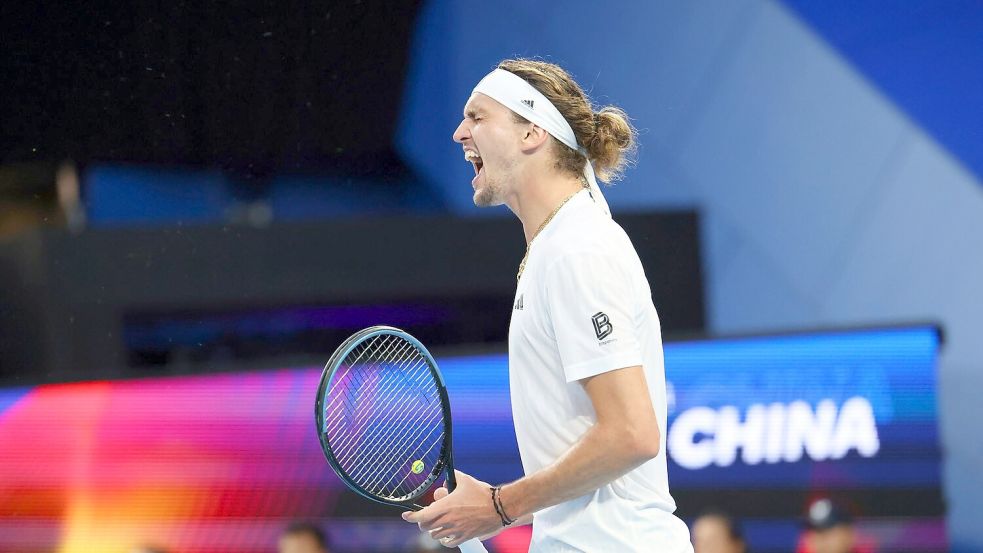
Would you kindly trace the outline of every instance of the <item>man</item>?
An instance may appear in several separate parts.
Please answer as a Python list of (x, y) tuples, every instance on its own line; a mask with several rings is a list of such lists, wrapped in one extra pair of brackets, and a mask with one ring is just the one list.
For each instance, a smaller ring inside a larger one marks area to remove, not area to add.
[(402, 516), (450, 547), (472, 538), (492, 536), (511, 524), (533, 524), (531, 552), (659, 551), (668, 553), (692, 551), (686, 525), (672, 514), (676, 506), (668, 491), (665, 450), (666, 400), (660, 324), (639, 258), (624, 231), (611, 219), (594, 171), (605, 181), (617, 176), (634, 144), (635, 133), (623, 111), (609, 106), (595, 113), (583, 91), (564, 70), (553, 64), (527, 60), (506, 60), (480, 82), (464, 107), (464, 118), (453, 137), (475, 168), (474, 201), (477, 206), (506, 205), (522, 222), (528, 249), (518, 269), (518, 283), (509, 335), (509, 365), (513, 416), (525, 477), (496, 488), (461, 473), (454, 494), (439, 489), (431, 506)]
[(326, 533), (314, 524), (305, 522), (293, 522), (282, 533), (278, 541), (278, 553), (330, 553), (330, 544)]
[(740, 528), (734, 518), (720, 510), (711, 509), (704, 512), (695, 520), (692, 526), (692, 534), (695, 553), (747, 553), (747, 547)]
[(807, 531), (805, 537), (806, 550), (812, 553), (852, 553), (856, 551), (856, 535), (854, 531), (852, 515), (841, 506), (827, 498), (822, 498), (811, 503), (807, 511), (806, 522)]

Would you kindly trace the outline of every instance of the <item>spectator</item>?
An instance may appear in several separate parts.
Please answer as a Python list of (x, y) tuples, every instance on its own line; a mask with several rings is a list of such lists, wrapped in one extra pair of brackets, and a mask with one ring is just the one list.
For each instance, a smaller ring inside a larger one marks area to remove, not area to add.
[(331, 553), (329, 536), (315, 524), (307, 522), (293, 522), (281, 533), (278, 543), (278, 553)]
[(723, 511), (712, 509), (703, 512), (693, 523), (691, 530), (695, 553), (747, 553), (747, 548), (739, 524), (728, 514)]
[(853, 524), (853, 519), (849, 512), (828, 498), (822, 498), (811, 503), (808, 509), (806, 519), (807, 532), (805, 538), (807, 552), (815, 553), (856, 553), (856, 536)]

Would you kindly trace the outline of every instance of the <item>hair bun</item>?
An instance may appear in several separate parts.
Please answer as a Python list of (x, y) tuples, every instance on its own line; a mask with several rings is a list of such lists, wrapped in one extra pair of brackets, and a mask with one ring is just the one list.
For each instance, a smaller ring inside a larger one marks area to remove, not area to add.
[(634, 153), (636, 132), (624, 111), (614, 106), (606, 106), (594, 114), (595, 133), (585, 146), (599, 176), (603, 180), (608, 181), (618, 179), (628, 163), (630, 154)]

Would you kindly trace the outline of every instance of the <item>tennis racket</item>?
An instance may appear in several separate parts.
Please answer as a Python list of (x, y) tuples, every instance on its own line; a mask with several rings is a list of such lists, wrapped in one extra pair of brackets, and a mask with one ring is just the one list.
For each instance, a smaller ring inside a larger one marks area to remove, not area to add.
[[(350, 337), (334, 352), (324, 369), (318, 387), (315, 409), (317, 430), (322, 450), (330, 466), (348, 487), (365, 498), (404, 509), (421, 510), (431, 497), (442, 474), (449, 493), (456, 487), (452, 456), (451, 415), (448, 395), (436, 362), (424, 346), (411, 335), (399, 329), (386, 326), (375, 326), (359, 331)], [(471, 540), (459, 546), (463, 553), (488, 553), (479, 540)]]

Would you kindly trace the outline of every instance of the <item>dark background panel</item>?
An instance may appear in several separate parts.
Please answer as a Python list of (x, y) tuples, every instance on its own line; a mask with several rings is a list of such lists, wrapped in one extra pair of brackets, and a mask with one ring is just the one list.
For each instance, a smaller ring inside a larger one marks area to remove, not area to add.
[[(4, 378), (26, 378), (32, 381), (122, 376), (131, 368), (174, 370), (211, 370), (232, 363), (320, 359), (355, 329), (411, 314), (405, 329), (419, 333), (434, 346), (505, 343), (515, 286), (515, 272), (524, 250), (520, 226), (505, 218), (470, 220), (441, 217), (405, 217), (280, 224), (264, 228), (217, 226), (90, 230), (77, 234), (56, 230), (37, 231), (0, 245), (1, 324), (7, 331), (0, 364)], [(705, 325), (698, 239), (698, 218), (694, 213), (629, 214), (616, 217), (634, 239), (667, 335), (700, 333)], [(355, 309), (375, 309), (371, 316), (350, 310)]]

